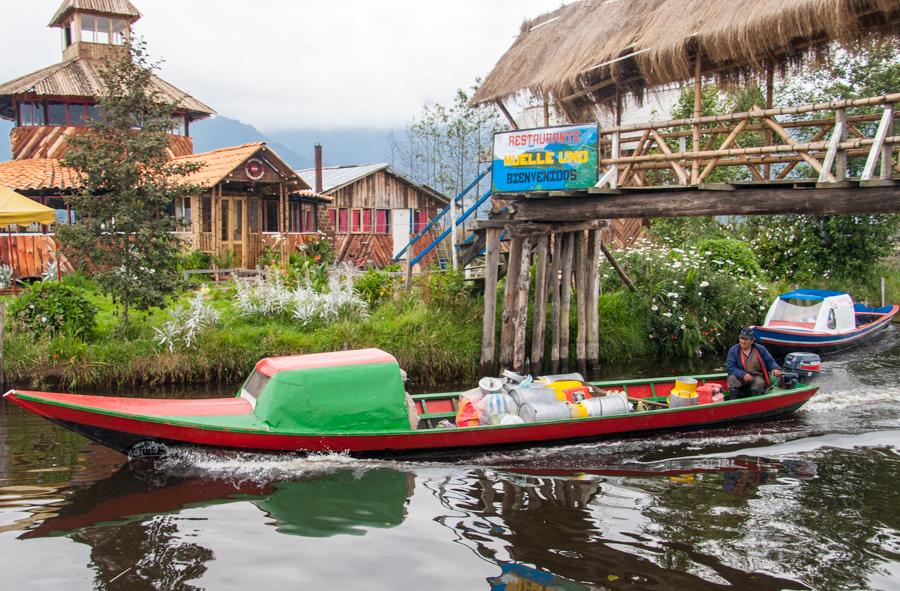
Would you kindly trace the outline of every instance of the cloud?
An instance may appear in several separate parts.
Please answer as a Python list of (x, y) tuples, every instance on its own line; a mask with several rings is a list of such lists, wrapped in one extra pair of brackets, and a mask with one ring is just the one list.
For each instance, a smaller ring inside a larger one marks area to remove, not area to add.
[[(448, 4), (420, 0), (393, 0), (386, 2), (351, 0), (313, 2), (306, 0), (132, 0), (144, 16), (135, 26), (153, 55), (164, 59), (161, 76), (226, 115), (252, 124), (264, 130), (306, 127), (385, 127), (405, 124), (428, 101), (449, 102), (457, 88), (469, 87), (477, 77), (484, 77), (513, 41), (523, 21), (560, 6), (560, 0), (459, 0)], [(34, 0), (6, 6), (0, 29), (0, 52), (18, 57), (0, 63), (0, 80), (10, 80), (56, 62), (60, 56), (59, 31), (45, 28), (60, 0)]]

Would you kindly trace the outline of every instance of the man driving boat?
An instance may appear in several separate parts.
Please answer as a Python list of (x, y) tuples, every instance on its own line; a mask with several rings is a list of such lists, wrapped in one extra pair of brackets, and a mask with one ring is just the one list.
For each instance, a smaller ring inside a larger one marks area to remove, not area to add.
[(755, 334), (752, 327), (742, 328), (739, 337), (739, 343), (731, 348), (728, 353), (726, 364), (728, 375), (727, 379), (729, 391), (741, 397), (759, 395), (764, 393), (767, 388), (771, 386), (770, 372), (776, 377), (780, 377), (783, 373), (775, 360), (765, 347), (755, 343)]

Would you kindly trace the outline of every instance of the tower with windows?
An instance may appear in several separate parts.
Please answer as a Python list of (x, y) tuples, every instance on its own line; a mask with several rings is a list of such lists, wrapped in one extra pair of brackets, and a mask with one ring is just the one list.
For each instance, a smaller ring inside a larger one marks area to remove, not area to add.
[[(103, 60), (114, 56), (121, 51), (132, 34), (132, 25), (142, 16), (129, 0), (64, 0), (48, 25), (60, 29), (62, 46), (62, 62), (0, 85), (0, 117), (15, 122), (10, 138), (13, 158), (17, 160), (39, 158), (61, 158), (67, 150), (67, 138), (74, 134), (83, 133), (90, 121), (101, 116), (98, 105), (103, 89), (99, 73)], [(159, 94), (178, 105), (172, 116), (172, 136), (170, 150), (173, 157), (191, 154), (194, 149), (190, 137), (190, 123), (211, 116), (214, 110), (154, 75), (153, 82)]]

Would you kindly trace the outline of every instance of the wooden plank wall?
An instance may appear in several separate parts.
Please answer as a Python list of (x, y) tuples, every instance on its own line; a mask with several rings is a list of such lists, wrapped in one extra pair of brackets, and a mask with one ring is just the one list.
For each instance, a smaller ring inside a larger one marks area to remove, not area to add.
[[(17, 278), (39, 278), (56, 256), (57, 245), (52, 235), (43, 234), (14, 234), (10, 236), (4, 233), (0, 237), (0, 263), (15, 269)], [(72, 265), (66, 260), (64, 256), (60, 255), (63, 273), (73, 272)]]
[(372, 174), (348, 186), (336, 191), (327, 193), (335, 199), (331, 207), (346, 208), (413, 209), (432, 210), (441, 208), (443, 204), (429, 194), (398, 178), (382, 170)]
[[(68, 146), (68, 139), (74, 136), (88, 133), (89, 129), (85, 127), (71, 126), (35, 126), (31, 127), (15, 127), (10, 134), (11, 152), (14, 160), (18, 160), (38, 158), (62, 158), (66, 153)], [(193, 145), (191, 137), (177, 136), (170, 136), (170, 144), (169, 153), (170, 157), (188, 155), (193, 153)]]

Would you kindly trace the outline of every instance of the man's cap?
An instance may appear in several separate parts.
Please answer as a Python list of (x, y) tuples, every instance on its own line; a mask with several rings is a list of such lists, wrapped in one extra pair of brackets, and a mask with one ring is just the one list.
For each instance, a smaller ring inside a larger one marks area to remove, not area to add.
[(740, 337), (744, 338), (755, 339), (755, 330), (751, 327), (746, 327), (741, 329), (740, 333)]

